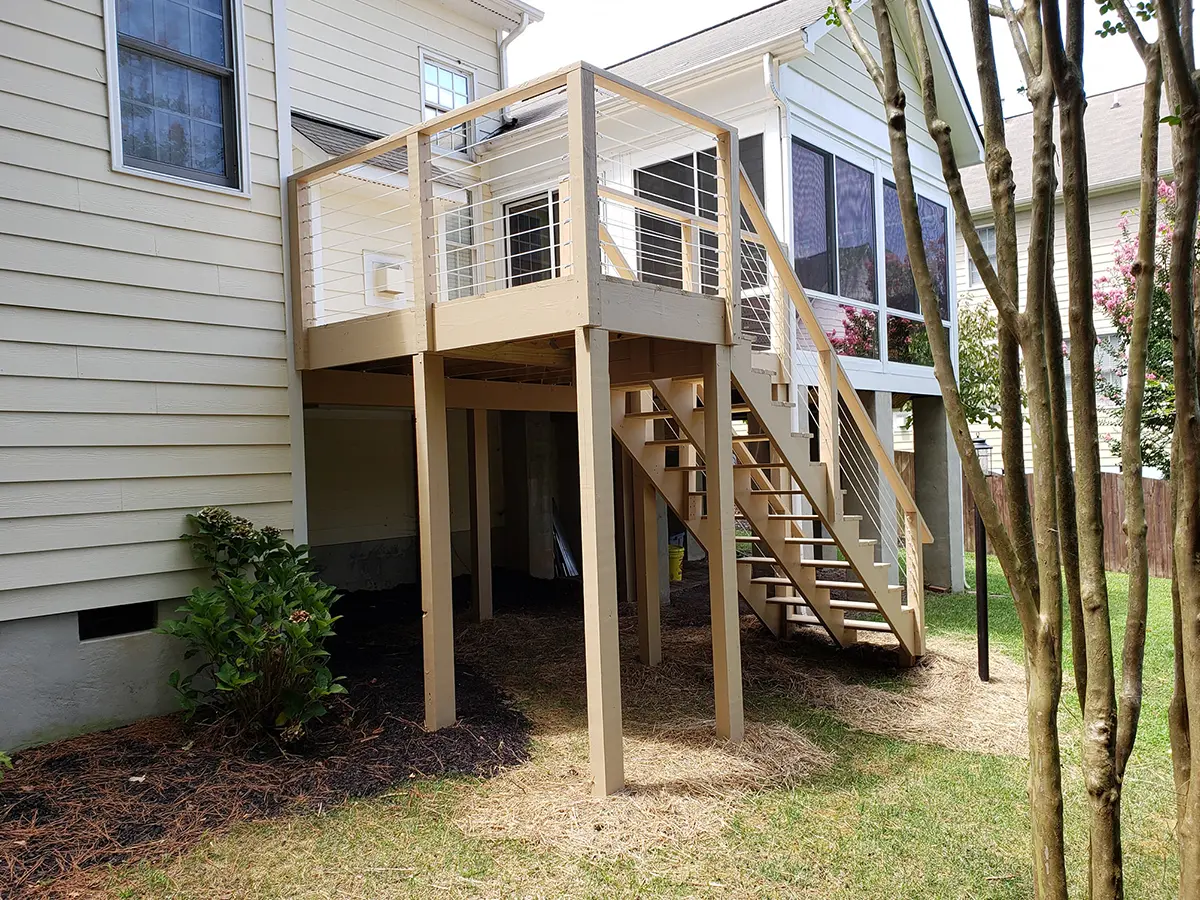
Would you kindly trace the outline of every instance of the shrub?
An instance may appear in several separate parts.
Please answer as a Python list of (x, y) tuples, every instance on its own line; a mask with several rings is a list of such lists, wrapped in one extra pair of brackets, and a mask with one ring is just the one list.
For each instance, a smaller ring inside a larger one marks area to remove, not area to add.
[(7, 754), (0, 750), (0, 781), (2, 781), (4, 777), (4, 770), (11, 770), (13, 766), (11, 759)]
[(204, 706), (234, 717), (243, 729), (278, 730), (286, 740), (299, 738), (308, 722), (326, 713), (326, 698), (346, 691), (326, 666), (329, 654), (323, 647), (337, 618), (330, 613), (337, 596), (334, 588), (316, 579), (307, 547), (288, 544), (274, 527), (255, 528), (251, 523), (222, 509), (209, 507), (188, 518), (196, 533), (182, 535), (199, 561), (210, 567), (214, 587), (196, 587), (180, 610), (184, 617), (165, 623), (159, 630), (187, 643), (186, 659), (200, 654), (206, 662), (187, 677), (176, 671), (169, 677), (189, 715)]

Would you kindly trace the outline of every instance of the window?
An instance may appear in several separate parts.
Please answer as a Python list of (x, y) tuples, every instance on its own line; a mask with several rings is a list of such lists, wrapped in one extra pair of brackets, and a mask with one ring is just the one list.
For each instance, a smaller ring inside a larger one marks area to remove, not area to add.
[[(989, 260), (994, 268), (996, 264), (996, 235), (994, 226), (984, 226), (977, 229), (977, 233)], [(968, 251), (967, 257), (968, 269), (968, 287), (978, 287), (983, 283), (979, 272)]]
[[(423, 117), (426, 121), (444, 113), (449, 112), (469, 104), (472, 98), (472, 76), (465, 71), (422, 54), (422, 85), (424, 100), (424, 112)], [(470, 142), (469, 123), (464, 123), (438, 135), (436, 143), (440, 149), (450, 151), (464, 151)]]
[(114, 159), (117, 168), (133, 168), (162, 175), (226, 187), (242, 188), (243, 155), (240, 151), (239, 102), (234, 45), (234, 10), (231, 0), (109, 0), (115, 4), (115, 73), (110, 61), (110, 73), (115, 75), (116, 95), (112, 100)]
[(149, 631), (157, 627), (157, 603), (153, 601), (144, 602), (92, 609), (77, 612), (79, 639), (83, 641)]
[(449, 211), (444, 215), (445, 242), (446, 297), (451, 300), (471, 295), (474, 291), (474, 266), (473, 211), (469, 193), (467, 204)]
[[(921, 312), (904, 235), (897, 189), (892, 183), (884, 181), (885, 276), (888, 308), (917, 314)], [(929, 267), (943, 320), (949, 321), (947, 222), (946, 207), (918, 195), (918, 209)]]
[(849, 163), (839, 158), (836, 162), (837, 247), (838, 265), (838, 292), (840, 296), (869, 303), (877, 303), (877, 276), (874, 190), (875, 180), (872, 172)]
[(833, 243), (832, 156), (793, 138), (792, 169), (793, 180), (794, 266), (798, 277), (805, 288), (832, 294), (836, 292)]
[[(662, 205), (715, 222), (717, 214), (716, 171), (717, 163), (714, 149), (689, 154), (635, 171), (635, 193)], [(639, 210), (637, 214), (638, 269), (646, 283), (683, 288), (683, 228), (678, 222)], [(717, 237), (715, 232), (693, 228), (692, 247), (699, 243), (699, 288), (706, 293), (716, 293), (718, 276)]]
[(526, 285), (558, 276), (561, 272), (559, 254), (560, 240), (559, 209), (559, 195), (555, 190), (509, 205), (506, 210), (510, 286)]

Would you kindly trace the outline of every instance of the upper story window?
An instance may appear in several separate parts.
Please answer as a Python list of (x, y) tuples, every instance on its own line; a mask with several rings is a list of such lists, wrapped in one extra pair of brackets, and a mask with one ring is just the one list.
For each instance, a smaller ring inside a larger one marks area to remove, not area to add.
[[(985, 226), (975, 229), (993, 267), (996, 265), (996, 235), (994, 226)], [(980, 287), (983, 283), (978, 269), (968, 253), (968, 287)]]
[[(904, 234), (897, 189), (892, 183), (884, 181), (885, 276), (887, 304), (890, 309), (919, 315), (921, 311)], [(947, 209), (943, 206), (922, 196), (918, 196), (918, 211), (921, 222), (927, 260), (943, 320), (948, 321), (950, 317), (949, 302)]]
[(235, 11), (231, 0), (115, 0), (115, 76), (117, 94), (110, 106), (120, 125), (113, 128), (114, 167), (140, 170), (174, 178), (232, 188), (242, 187), (239, 104), (235, 50)]
[[(468, 72), (423, 54), (421, 63), (424, 110), (423, 117), (426, 121), (442, 114), (467, 105), (472, 101), (473, 89), (473, 78)], [(465, 150), (469, 143), (469, 128), (466, 122), (440, 136), (437, 143), (441, 149), (453, 151)]]

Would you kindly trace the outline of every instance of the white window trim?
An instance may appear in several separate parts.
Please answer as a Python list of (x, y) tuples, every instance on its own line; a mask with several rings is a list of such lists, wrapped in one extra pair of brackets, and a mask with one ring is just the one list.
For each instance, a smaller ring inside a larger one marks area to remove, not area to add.
[(249, 198), (251, 194), (251, 154), (250, 147), (243, 2), (239, 0), (230, 0), (230, 7), (233, 48), (234, 91), (236, 103), (235, 118), (237, 133), (239, 183), (237, 187), (214, 184), (179, 176), (156, 172), (128, 164), (124, 161), (121, 122), (116, 0), (103, 0), (111, 167), (112, 171), (162, 182), (234, 196)]
[[(968, 279), (968, 288), (984, 287), (984, 283), (978, 270), (975, 266), (968, 248), (966, 256)], [(995, 260), (995, 225), (981, 225), (976, 228), (977, 234), (987, 229), (993, 230), (993, 250), (989, 257), (994, 267), (996, 263)]]

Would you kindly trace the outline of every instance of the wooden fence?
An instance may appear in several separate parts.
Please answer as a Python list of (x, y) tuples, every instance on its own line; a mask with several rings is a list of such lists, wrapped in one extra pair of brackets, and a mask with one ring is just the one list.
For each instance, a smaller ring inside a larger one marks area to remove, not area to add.
[[(1169, 482), (1156, 479), (1143, 479), (1145, 497), (1150, 576), (1170, 578), (1172, 547)], [(1102, 504), (1104, 528), (1104, 546), (1106, 570), (1123, 572), (1127, 570), (1127, 548), (1123, 527), (1125, 507), (1120, 474), (1102, 473)], [(964, 534), (966, 551), (973, 553), (975, 504), (965, 480), (963, 486)], [(895, 455), (897, 467), (915, 495), (912, 453), (897, 451)], [(990, 475), (988, 481), (992, 496), (1007, 519), (1003, 478), (999, 475)], [(1027, 489), (1032, 497), (1032, 476), (1027, 474)]]

